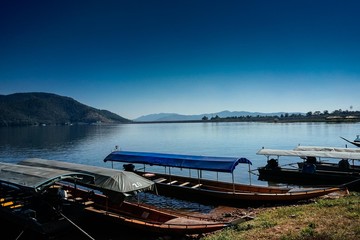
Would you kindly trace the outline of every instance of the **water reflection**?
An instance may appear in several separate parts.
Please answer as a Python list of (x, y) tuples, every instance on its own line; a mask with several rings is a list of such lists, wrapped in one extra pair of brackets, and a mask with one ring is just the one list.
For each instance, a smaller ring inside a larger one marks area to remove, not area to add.
[(95, 128), (90, 128), (86, 126), (48, 126), (44, 127), (38, 126), (34, 126), (30, 127), (18, 127), (0, 128), (1, 139), (0, 140), (0, 145), (11, 145), (12, 147), (25, 148), (35, 148), (44, 149), (53, 148), (53, 149), (66, 143), (71, 147), (71, 143), (81, 140), (92, 134)]
[[(85, 158), (86, 163), (88, 158), (87, 153), (83, 154), (89, 146), (95, 150), (98, 141), (102, 138), (106, 138), (115, 132), (111, 131), (111, 126), (104, 127), (100, 126), (80, 125), (75, 125), (73, 126), (46, 126), (14, 127), (0, 128), (0, 160), (4, 162), (17, 162), (27, 158), (35, 157), (40, 158), (63, 160), (67, 161), (78, 162), (79, 158), (73, 156), (79, 154)], [(117, 130), (122, 129), (115, 126)], [(101, 157), (97, 161), (101, 162)], [(115, 133), (119, 134), (119, 130)]]
[(153, 205), (159, 208), (171, 210), (178, 210), (187, 213), (193, 212), (208, 213), (215, 208), (215, 206), (209, 205), (200, 204), (196, 202), (187, 201), (181, 200), (175, 198), (167, 197), (161, 195), (157, 195), (153, 193), (147, 192), (141, 192), (135, 196), (128, 198), (129, 201), (134, 202), (139, 202)]
[[(285, 149), (291, 149), (299, 145), (310, 145), (344, 147), (346, 143), (339, 136), (351, 137), (355, 136), (360, 126), (360, 123), (348, 124), (302, 123), (289, 123), (285, 124), (273, 123), (176, 123), (172, 124), (136, 124), (102, 125), (98, 126), (90, 125), (31, 127), (16, 127), (0, 128), (0, 161), (7, 162), (17, 162), (30, 157), (36, 157), (108, 167), (112, 166), (104, 163), (103, 159), (118, 145), (121, 150), (136, 151), (143, 151), (182, 154), (239, 157), (245, 157), (252, 161), (251, 169), (256, 173), (256, 168), (266, 164), (266, 158), (255, 154), (261, 147)], [(235, 181), (242, 183), (265, 184), (257, 180), (257, 175), (251, 174), (249, 179), (248, 166), (238, 165), (234, 171)], [(232, 179), (230, 174), (219, 177), (227, 181)], [(285, 158), (283, 164), (288, 164)]]

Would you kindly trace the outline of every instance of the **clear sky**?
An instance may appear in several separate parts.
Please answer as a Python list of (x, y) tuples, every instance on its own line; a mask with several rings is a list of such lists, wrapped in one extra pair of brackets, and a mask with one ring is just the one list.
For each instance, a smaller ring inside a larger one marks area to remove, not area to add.
[(70, 97), (82, 103), (96, 108), (109, 110), (125, 118), (134, 119), (143, 115), (158, 113), (198, 114), (218, 112), (222, 110), (272, 112), (282, 111), (293, 112), (348, 110), (360, 110), (360, 102), (356, 100), (360, 90), (360, 1), (354, 0), (220, 0), (216, 1), (206, 0), (107, 0), (101, 1), (81, 0), (49, 0), (39, 1), (1, 0), (0, 5), (0, 93), (5, 95), (18, 92), (48, 92)]

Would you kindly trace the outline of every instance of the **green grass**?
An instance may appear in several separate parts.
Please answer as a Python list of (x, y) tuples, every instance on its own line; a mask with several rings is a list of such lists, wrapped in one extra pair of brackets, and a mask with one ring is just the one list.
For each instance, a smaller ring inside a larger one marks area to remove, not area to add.
[(353, 192), (346, 196), (335, 199), (326, 199), (318, 198), (315, 202), (307, 204), (278, 207), (266, 208), (260, 211), (254, 220), (248, 221), (212, 234), (205, 236), (201, 240), (246, 240), (250, 239), (263, 240), (273, 239), (288, 240), (338, 240), (336, 239), (348, 240), (359, 239), (360, 233), (360, 193)]

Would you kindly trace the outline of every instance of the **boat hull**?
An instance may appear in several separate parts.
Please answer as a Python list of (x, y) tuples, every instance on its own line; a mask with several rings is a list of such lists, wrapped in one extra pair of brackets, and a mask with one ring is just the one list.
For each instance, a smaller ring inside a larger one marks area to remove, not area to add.
[(134, 230), (144, 231), (149, 233), (175, 235), (202, 234), (216, 231), (232, 225), (228, 222), (218, 222), (213, 220), (182, 214), (177, 214), (153, 207), (153, 206), (137, 203), (133, 203), (126, 201), (116, 202), (102, 194), (89, 194), (89, 192), (79, 189), (75, 189), (68, 186), (62, 186), (70, 193), (73, 198), (90, 204), (83, 209), (85, 213), (92, 221), (101, 222), (105, 221), (110, 224), (116, 224), (122, 227), (128, 227)]
[[(151, 177), (156, 183), (158, 194), (166, 196), (180, 198), (180, 199), (200, 202), (205, 204), (222, 205), (226, 205), (242, 207), (254, 206), (266, 204), (271, 204), (290, 203), (302, 200), (307, 200), (316, 197), (322, 196), (340, 190), (339, 188), (304, 189), (297, 191), (292, 190), (289, 188), (273, 187), (239, 184), (210, 180), (190, 178), (181, 176), (170, 176), (163, 174), (152, 174), (146, 173), (142, 176), (153, 176)], [(157, 179), (166, 179), (166, 181), (160, 181)]]
[(322, 170), (318, 170), (314, 173), (309, 173), (303, 172), (298, 169), (290, 169), (280, 168), (274, 169), (263, 167), (258, 168), (259, 176), (259, 180), (299, 185), (312, 186), (331, 186), (335, 187), (342, 186), (346, 186), (350, 190), (360, 190), (360, 173), (354, 172), (327, 171)]
[[(334, 171), (349, 172), (355, 172), (360, 173), (360, 166), (354, 165), (349, 165), (347, 168), (343, 167), (339, 167), (339, 164), (333, 163), (317, 162), (316, 164), (315, 162), (316, 170)], [(299, 169), (302, 169), (305, 163), (303, 162), (298, 162), (297, 164)]]

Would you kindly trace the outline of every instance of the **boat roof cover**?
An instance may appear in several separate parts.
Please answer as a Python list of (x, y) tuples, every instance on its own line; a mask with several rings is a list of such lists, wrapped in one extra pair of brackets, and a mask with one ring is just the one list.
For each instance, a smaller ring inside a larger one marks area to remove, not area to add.
[(323, 151), (340, 152), (355, 152), (360, 153), (360, 148), (346, 148), (332, 147), (314, 146), (299, 146), (295, 148), (292, 150), (297, 151)]
[(296, 156), (304, 158), (305, 157), (319, 157), (328, 158), (345, 159), (349, 159), (360, 160), (360, 153), (354, 152), (343, 152), (323, 151), (302, 151), (286, 150), (266, 149), (262, 149), (257, 152), (258, 155), (275, 156)]
[(90, 175), (82, 173), (77, 172), (54, 169), (42, 168), (38, 167), (24, 166), (16, 164), (6, 163), (0, 163), (0, 181), (4, 183), (11, 184), (21, 188), (36, 192), (42, 191), (42, 190), (56, 182), (66, 179), (80, 179), (85, 182), (90, 183), (94, 181), (94, 177)]
[(132, 172), (100, 167), (88, 165), (65, 162), (61, 161), (41, 159), (37, 158), (32, 158), (19, 162), (19, 164), (24, 165), (32, 166), (43, 167), (54, 169), (59, 169), (79, 172), (93, 175), (95, 178), (95, 184), (94, 186), (103, 190), (108, 190), (116, 192), (124, 193), (134, 193), (146, 190), (154, 190), (155, 186), (155, 183)]
[(202, 156), (171, 154), (164, 153), (142, 152), (120, 151), (114, 151), (107, 156), (104, 160), (104, 162), (111, 161), (128, 163), (143, 164), (162, 166), (184, 168), (212, 171), (225, 172), (233, 172), (236, 166), (240, 163), (252, 164), (251, 161), (245, 158), (224, 157)]

